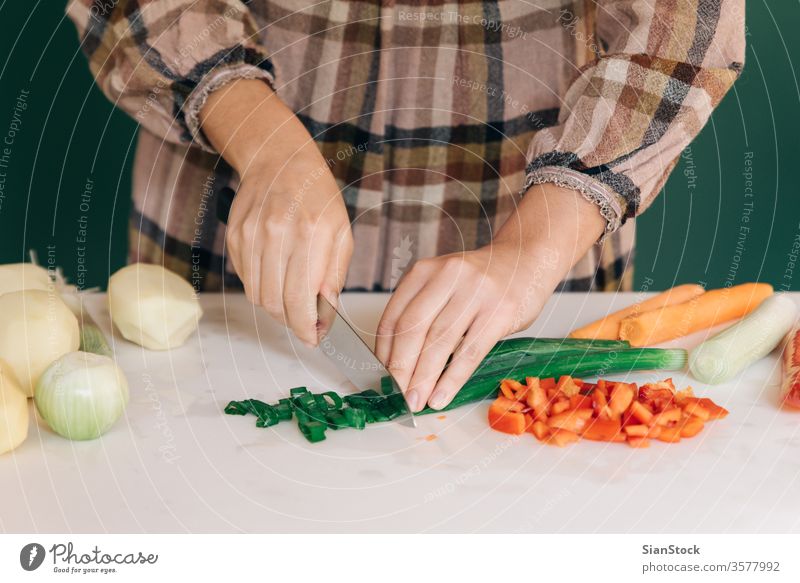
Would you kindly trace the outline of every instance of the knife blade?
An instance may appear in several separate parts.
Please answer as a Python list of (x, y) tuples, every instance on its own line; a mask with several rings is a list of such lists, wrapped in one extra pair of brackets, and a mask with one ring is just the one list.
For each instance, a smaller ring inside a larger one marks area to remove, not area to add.
[[(360, 390), (373, 389), (385, 395), (388, 389), (389, 395), (402, 392), (397, 382), (351, 325), (327, 299), (319, 295), (317, 301), (319, 347), (341, 372)], [(393, 420), (410, 427), (416, 427), (415, 420), (403, 395), (404, 413)], [(387, 377), (389, 382), (384, 381)]]

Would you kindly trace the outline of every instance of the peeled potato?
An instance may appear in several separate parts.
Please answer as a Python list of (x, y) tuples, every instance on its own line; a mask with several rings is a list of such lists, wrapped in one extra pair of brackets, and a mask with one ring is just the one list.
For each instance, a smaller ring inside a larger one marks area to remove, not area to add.
[(109, 307), (113, 322), (126, 339), (149, 349), (166, 350), (180, 346), (197, 327), (202, 312), (193, 287), (181, 277), (158, 265), (136, 263), (120, 269), (110, 278), (108, 287)]
[(52, 284), (47, 270), (37, 265), (29, 263), (12, 264), (0, 265), (0, 295), (12, 292), (31, 289), (38, 290), (48, 290)]
[(27, 290), (8, 293), (0, 296), (0, 357), (7, 362), (26, 395), (32, 398), (36, 382), (44, 370), (54, 361), (66, 353), (78, 350), (80, 342), (79, 325), (76, 317), (63, 302), (58, 294), (52, 291), (34, 290)]
[(29, 419), (27, 404), (27, 398), (9, 365), (0, 359), (0, 455), (16, 448), (27, 438)]

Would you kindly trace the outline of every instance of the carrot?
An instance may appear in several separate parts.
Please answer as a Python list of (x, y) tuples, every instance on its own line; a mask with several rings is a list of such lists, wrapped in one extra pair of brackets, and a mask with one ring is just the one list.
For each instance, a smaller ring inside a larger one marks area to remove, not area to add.
[(584, 327), (575, 330), (568, 335), (573, 338), (618, 340), (620, 324), (624, 318), (671, 305), (682, 303), (700, 295), (705, 291), (702, 286), (694, 284), (687, 284), (674, 287), (648, 299), (613, 313)]
[(670, 305), (627, 317), (620, 322), (619, 331), (619, 338), (630, 342), (631, 346), (640, 347), (656, 344), (684, 336), (744, 316), (752, 311), (773, 292), (772, 286), (764, 283), (749, 283), (731, 287), (709, 291), (682, 303)]

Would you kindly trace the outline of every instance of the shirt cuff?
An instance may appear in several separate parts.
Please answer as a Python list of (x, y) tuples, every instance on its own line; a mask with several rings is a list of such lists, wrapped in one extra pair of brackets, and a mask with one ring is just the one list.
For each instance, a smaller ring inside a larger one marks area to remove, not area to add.
[(577, 191), (587, 200), (597, 205), (606, 222), (604, 233), (597, 243), (602, 243), (608, 236), (620, 228), (624, 222), (625, 216), (625, 202), (622, 197), (602, 182), (578, 171), (559, 166), (544, 166), (528, 173), (521, 194), (523, 195), (534, 185), (538, 184), (551, 183), (561, 187)]
[(221, 67), (214, 70), (203, 78), (197, 85), (184, 103), (183, 109), (185, 117), (185, 123), (193, 139), (202, 149), (211, 153), (218, 154), (217, 150), (209, 142), (202, 131), (199, 114), (211, 93), (234, 81), (241, 79), (258, 79), (263, 80), (275, 91), (275, 80), (273, 75), (261, 68), (247, 63), (238, 63), (238, 64)]

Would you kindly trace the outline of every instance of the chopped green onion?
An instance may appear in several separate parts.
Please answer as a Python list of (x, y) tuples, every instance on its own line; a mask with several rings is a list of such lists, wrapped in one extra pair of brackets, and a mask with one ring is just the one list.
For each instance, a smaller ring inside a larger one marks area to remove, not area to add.
[(226, 406), (224, 410), (225, 413), (231, 415), (246, 415), (249, 411), (249, 409), (244, 403), (236, 401), (231, 401)]
[(367, 416), (365, 410), (358, 408), (348, 408), (344, 410), (344, 415), (347, 422), (350, 427), (359, 430), (363, 430), (366, 425)]

